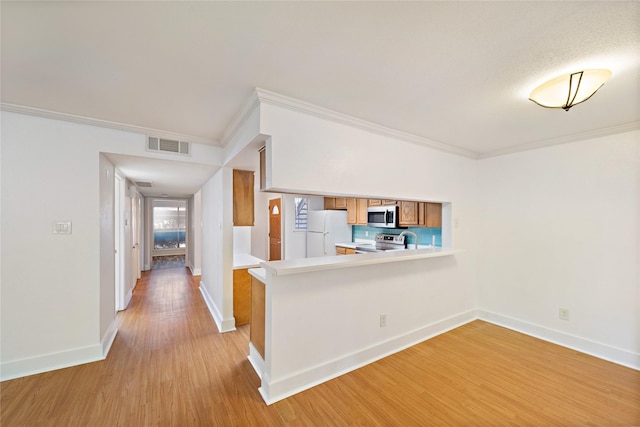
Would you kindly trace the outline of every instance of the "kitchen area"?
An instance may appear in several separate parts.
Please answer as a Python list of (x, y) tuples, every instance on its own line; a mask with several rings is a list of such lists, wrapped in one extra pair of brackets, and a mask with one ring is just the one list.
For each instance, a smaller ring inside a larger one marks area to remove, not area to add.
[[(233, 310), (236, 326), (248, 323), (250, 327), (248, 359), (261, 380), (260, 393), (268, 405), (315, 383), (322, 382), (345, 370), (349, 370), (445, 329), (468, 321), (472, 314), (467, 313), (424, 326), (408, 333), (404, 332), (416, 320), (405, 316), (417, 310), (420, 299), (407, 298), (403, 295), (428, 295), (446, 285), (446, 281), (424, 286), (422, 272), (426, 267), (434, 278), (452, 268), (457, 251), (446, 246), (450, 224), (450, 203), (357, 197), (325, 196), (264, 192), (249, 179), (254, 172), (247, 172), (244, 178), (235, 178), (242, 188), (234, 189), (234, 230)], [(399, 272), (415, 279), (398, 288), (395, 278)], [(274, 235), (279, 236), (279, 253), (272, 253)], [(260, 243), (264, 242), (263, 258), (257, 256)], [(426, 320), (437, 314), (424, 313)]]

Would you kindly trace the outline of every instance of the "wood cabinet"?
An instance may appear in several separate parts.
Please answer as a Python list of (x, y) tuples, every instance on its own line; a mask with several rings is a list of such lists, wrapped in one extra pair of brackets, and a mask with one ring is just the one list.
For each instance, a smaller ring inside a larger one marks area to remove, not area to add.
[(419, 225), (419, 202), (411, 201), (399, 201), (399, 215), (398, 224), (401, 226), (415, 226)]
[(329, 210), (337, 209), (338, 210), (343, 210), (348, 208), (347, 205), (347, 198), (345, 197), (325, 197), (324, 200), (324, 209)]
[(357, 224), (357, 200), (354, 198), (347, 198), (346, 202), (347, 208), (347, 224), (348, 224), (352, 225)]
[(233, 222), (234, 226), (254, 226), (254, 172), (234, 169), (233, 172)]
[(343, 197), (336, 197), (335, 200), (335, 208), (338, 209), (347, 209), (347, 198)]
[(339, 255), (347, 255), (354, 254), (356, 253), (354, 248), (350, 248), (341, 246), (336, 246), (336, 254)]
[(367, 225), (367, 221), (368, 217), (367, 213), (368, 205), (368, 199), (347, 198), (347, 223), (351, 225)]
[(367, 214), (368, 206), (368, 199), (356, 199), (356, 225), (367, 225), (368, 219), (368, 212)]
[(250, 341), (262, 357), (264, 361), (265, 347), (265, 285), (259, 280), (252, 276), (251, 277), (251, 315), (250, 320)]
[(368, 206), (381, 206), (382, 204), (382, 200), (380, 199), (368, 199)]
[(247, 269), (237, 269), (233, 271), (233, 313), (236, 326), (249, 323), (251, 312), (251, 277)]
[(442, 228), (442, 203), (424, 203), (425, 207), (425, 215), (424, 226), (431, 228)]
[(440, 203), (421, 202), (409, 201), (399, 201), (399, 220), (398, 222), (400, 226), (416, 226), (432, 228), (442, 228), (442, 204)]

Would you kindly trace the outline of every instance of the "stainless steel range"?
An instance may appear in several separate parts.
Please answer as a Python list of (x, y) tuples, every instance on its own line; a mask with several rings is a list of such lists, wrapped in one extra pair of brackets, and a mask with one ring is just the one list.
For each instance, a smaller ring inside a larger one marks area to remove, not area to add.
[(356, 253), (369, 253), (390, 251), (406, 249), (405, 235), (399, 235), (379, 233), (375, 237), (375, 244), (360, 244), (356, 246)]

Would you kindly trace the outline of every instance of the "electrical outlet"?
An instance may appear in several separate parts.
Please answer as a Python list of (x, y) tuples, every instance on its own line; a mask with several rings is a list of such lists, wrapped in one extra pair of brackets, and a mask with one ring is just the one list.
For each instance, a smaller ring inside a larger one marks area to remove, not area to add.
[(387, 319), (386, 318), (386, 314), (381, 314), (379, 318), (379, 321), (380, 327), (385, 327)]
[(569, 310), (565, 308), (559, 308), (559, 319), (568, 321), (569, 319)]

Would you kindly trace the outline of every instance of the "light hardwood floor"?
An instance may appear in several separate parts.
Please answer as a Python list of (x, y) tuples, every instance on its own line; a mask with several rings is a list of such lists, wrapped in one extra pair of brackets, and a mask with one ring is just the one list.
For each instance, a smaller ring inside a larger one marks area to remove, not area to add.
[(130, 308), (118, 315), (119, 332), (107, 360), (1, 383), (1, 426), (284, 426), (339, 426), (343, 425), (394, 426), (458, 425), (463, 426), (640, 425), (640, 372), (626, 368), (480, 321), (474, 322), (270, 406), (264, 404), (258, 392), (259, 380), (247, 361), (248, 325), (232, 333), (218, 334), (198, 290), (198, 284), (185, 269), (167, 269), (146, 273), (135, 289)]

